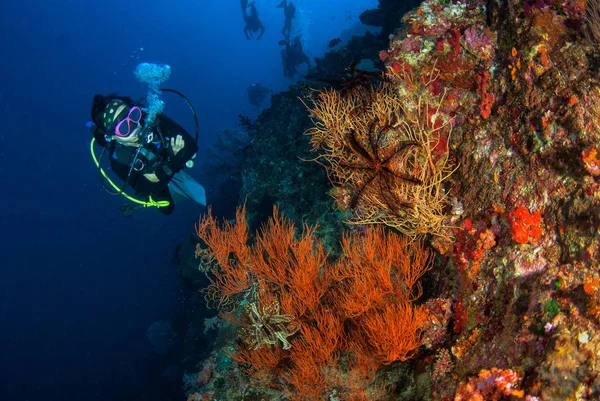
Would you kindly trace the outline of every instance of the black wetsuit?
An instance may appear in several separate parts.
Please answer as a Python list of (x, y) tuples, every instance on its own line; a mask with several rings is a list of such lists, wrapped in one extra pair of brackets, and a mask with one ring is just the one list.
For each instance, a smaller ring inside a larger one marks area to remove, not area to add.
[[(139, 153), (137, 147), (123, 145), (116, 140), (106, 141), (103, 130), (95, 127), (94, 136), (99, 145), (106, 148), (105, 158), (109, 156), (111, 169), (128, 187), (133, 188), (135, 195), (143, 197), (152, 196), (154, 201), (167, 200), (171, 203), (168, 207), (161, 207), (157, 209), (166, 215), (172, 213), (174, 206), (173, 199), (168, 188), (168, 184), (175, 173), (183, 169), (187, 161), (191, 159), (198, 150), (195, 140), (186, 130), (170, 118), (160, 113), (154, 124), (154, 128), (147, 131), (153, 133), (153, 140), (142, 147)], [(175, 156), (171, 147), (171, 138), (175, 138), (180, 134), (184, 141), (184, 146)], [(154, 183), (143, 175), (154, 173), (160, 181)]]

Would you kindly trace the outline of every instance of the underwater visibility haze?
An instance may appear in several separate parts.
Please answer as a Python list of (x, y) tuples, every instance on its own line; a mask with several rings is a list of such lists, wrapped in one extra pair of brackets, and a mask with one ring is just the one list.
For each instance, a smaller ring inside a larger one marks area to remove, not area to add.
[(0, 114), (1, 251), (0, 310), (0, 401), (85, 400), (221, 400), (455, 400), (600, 400), (600, 56), (600, 0), (324, 0), (115, 1), (2, 2)]

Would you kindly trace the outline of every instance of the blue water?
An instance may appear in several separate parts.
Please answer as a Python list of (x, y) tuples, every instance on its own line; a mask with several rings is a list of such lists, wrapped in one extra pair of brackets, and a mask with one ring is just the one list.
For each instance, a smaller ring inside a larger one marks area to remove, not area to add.
[[(154, 354), (146, 337), (146, 329), (157, 320), (174, 319), (183, 312), (186, 298), (171, 258), (176, 244), (186, 241), (202, 209), (192, 204), (178, 205), (174, 214), (168, 217), (149, 209), (125, 219), (117, 213), (123, 199), (109, 195), (101, 188), (89, 152), (90, 135), (85, 127), (93, 95), (114, 91), (137, 98), (145, 94), (146, 87), (134, 79), (133, 70), (140, 61), (167, 63), (172, 66), (172, 76), (164, 86), (181, 90), (196, 107), (201, 125), (200, 148), (207, 146), (217, 130), (236, 126), (238, 113), (254, 116), (258, 113), (247, 101), (246, 88), (256, 81), (276, 91), (284, 90), (291, 82), (283, 77), (279, 45), (283, 20), (282, 10), (275, 8), (280, 0), (264, 0), (255, 2), (267, 30), (260, 42), (245, 40), (239, 0), (118, 1), (28, 0), (1, 2), (1, 30), (0, 141), (0, 272), (0, 401), (154, 399), (149, 395), (157, 374), (166, 368), (165, 361)], [(296, 30), (301, 30), (309, 57), (322, 56), (330, 40), (356, 24), (360, 11), (376, 6), (376, 0), (306, 0), (294, 2), (297, 8)], [(193, 131), (190, 112), (178, 98), (165, 96), (167, 113)]]

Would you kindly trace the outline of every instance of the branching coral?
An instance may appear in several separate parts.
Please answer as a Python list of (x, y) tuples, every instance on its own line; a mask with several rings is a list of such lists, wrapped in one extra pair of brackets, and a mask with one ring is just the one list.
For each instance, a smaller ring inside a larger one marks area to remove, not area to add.
[(248, 265), (250, 256), (250, 248), (247, 244), (248, 240), (248, 233), (244, 207), (238, 210), (236, 214), (236, 225), (226, 221), (220, 228), (216, 220), (209, 211), (205, 218), (196, 226), (196, 233), (206, 244), (210, 249), (210, 253), (202, 254), (205, 260), (210, 260), (214, 267), (212, 271), (213, 275), (209, 276), (212, 282), (220, 291), (226, 297), (246, 291), (251, 285), (250, 277), (248, 271), (242, 267)]
[(272, 378), (273, 372), (277, 372), (280, 363), (283, 357), (283, 352), (281, 348), (275, 347), (262, 347), (255, 350), (237, 346), (235, 352), (228, 351), (229, 356), (237, 362), (248, 367), (244, 370), (256, 379), (265, 384), (269, 384)]
[(371, 358), (379, 363), (386, 364), (411, 358), (422, 342), (420, 333), (427, 323), (429, 314), (425, 309), (412, 304), (421, 294), (422, 290), (418, 282), (424, 273), (431, 268), (432, 259), (426, 249), (420, 241), (409, 242), (407, 238), (388, 232), (380, 226), (369, 230), (362, 237), (350, 236), (344, 238), (342, 246), (345, 257), (341, 258), (332, 271), (332, 277), (340, 284), (334, 295), (335, 303), (346, 318), (352, 333), (350, 339), (354, 341), (353, 352), (361, 358)]
[[(209, 246), (203, 255), (226, 265), (212, 268), (212, 289), (221, 290), (221, 296), (231, 300), (225, 307), (242, 305), (244, 300), (243, 319), (235, 322), (242, 325), (240, 332), (242, 344), (232, 356), (239, 362), (252, 365), (247, 371), (261, 380), (280, 377), (293, 388), (296, 394), (306, 398), (321, 399), (327, 390), (337, 387), (341, 392), (364, 390), (369, 386), (375, 372), (383, 365), (411, 358), (422, 343), (421, 331), (427, 325), (429, 315), (425, 308), (412, 304), (422, 294), (418, 280), (431, 266), (430, 253), (420, 241), (411, 241), (381, 226), (345, 237), (342, 245), (343, 254), (335, 264), (328, 262), (321, 243), (313, 237), (314, 229), (306, 227), (298, 238), (294, 225), (279, 215), (276, 209), (273, 216), (257, 235), (254, 244), (241, 244), (240, 240), (249, 237), (243, 208), (238, 211), (238, 223), (226, 223), (221, 227), (211, 215), (205, 216), (198, 226), (198, 235)], [(346, 369), (363, 379), (360, 385), (348, 382), (346, 391), (328, 374), (332, 370)], [(342, 354), (353, 363), (343, 368), (337, 361)], [(218, 299), (220, 293), (213, 291), (210, 298)]]
[(372, 350), (371, 354), (377, 360), (384, 364), (388, 364), (398, 361), (404, 361), (413, 357), (417, 349), (422, 343), (421, 333), (427, 324), (429, 313), (422, 307), (416, 307), (404, 302), (404, 304), (386, 304), (382, 311), (374, 310), (365, 314), (364, 318), (358, 323), (364, 333), (364, 337), (367, 349)]
[(420, 297), (422, 291), (418, 281), (425, 272), (431, 268), (432, 260), (428, 251), (422, 243), (418, 241), (410, 243), (408, 239), (393, 233), (388, 233), (381, 227), (376, 227), (369, 230), (362, 236), (345, 236), (342, 242), (342, 247), (345, 257), (341, 258), (331, 271), (332, 278), (340, 283), (336, 293), (336, 303), (347, 318), (358, 318), (370, 310), (383, 308), (387, 304), (404, 304), (412, 301)]
[[(451, 120), (442, 118), (439, 112), (442, 95), (437, 106), (417, 95), (418, 91), (404, 92), (400, 83), (408, 80), (390, 68), (387, 78), (376, 84), (365, 85), (348, 92), (338, 92), (327, 89), (316, 93), (309, 109), (314, 120), (314, 127), (305, 132), (310, 135), (313, 149), (322, 152), (316, 160), (322, 160), (335, 188), (334, 195), (343, 209), (352, 209), (355, 213), (350, 223), (361, 224), (383, 224), (393, 227), (410, 236), (429, 234), (444, 235), (444, 219), (443, 209), (446, 204), (446, 197), (442, 185), (452, 172), (447, 143), (450, 134)], [(436, 77), (430, 76), (425, 85), (434, 81)]]
[(591, 0), (586, 2), (585, 12), (585, 16), (583, 20), (586, 29), (585, 33), (587, 38), (591, 44), (596, 45), (600, 42), (600, 1), (596, 0)]

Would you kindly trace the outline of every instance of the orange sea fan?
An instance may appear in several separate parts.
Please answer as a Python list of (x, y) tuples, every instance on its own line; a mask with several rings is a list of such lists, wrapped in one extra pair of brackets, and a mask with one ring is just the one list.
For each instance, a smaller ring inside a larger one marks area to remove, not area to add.
[(276, 286), (280, 294), (282, 308), (286, 313), (299, 317), (305, 314), (307, 310), (314, 310), (327, 290), (328, 286), (328, 281), (322, 270), (326, 264), (327, 255), (324, 250), (322, 244), (314, 239), (314, 228), (304, 227), (302, 234), (298, 239), (295, 235), (296, 231), (294, 224), (280, 216), (275, 206), (272, 219), (261, 229), (254, 248), (252, 270), (257, 277), (263, 278)]
[(315, 364), (311, 359), (304, 358), (299, 354), (292, 356), (292, 364), (283, 376), (284, 380), (295, 388), (296, 392), (292, 397), (292, 399), (319, 401), (324, 399), (323, 393), (328, 387), (327, 381), (322, 366)]
[(340, 288), (335, 295), (335, 303), (343, 309), (348, 317), (357, 317), (372, 308), (379, 308), (388, 303), (402, 303), (415, 300), (421, 295), (421, 288), (418, 281), (426, 271), (430, 269), (432, 264), (430, 253), (420, 241), (411, 242), (406, 238), (386, 229), (381, 225), (367, 230), (362, 236), (355, 235), (344, 237), (342, 244), (343, 256), (330, 273), (333, 279), (340, 282)]
[(379, 361), (384, 364), (389, 364), (396, 361), (404, 361), (413, 357), (416, 350), (422, 343), (421, 333), (428, 323), (429, 312), (423, 307), (406, 303), (402, 304), (388, 304), (381, 310), (374, 310), (364, 316), (358, 323), (362, 330), (366, 346)]
[(251, 257), (250, 248), (247, 244), (248, 238), (248, 230), (244, 206), (236, 211), (236, 224), (226, 221), (220, 226), (217, 221), (212, 215), (210, 207), (207, 213), (196, 226), (196, 232), (199, 238), (204, 241), (218, 264), (212, 271), (213, 276), (208, 276), (212, 283), (227, 297), (234, 295), (247, 290), (251, 284), (248, 268)]
[[(332, 388), (339, 388), (340, 393), (371, 397), (380, 392), (369, 383), (381, 365), (405, 360), (413, 356), (422, 342), (421, 333), (428, 319), (427, 309), (411, 304), (422, 294), (418, 279), (431, 267), (432, 261), (428, 249), (418, 240), (411, 241), (380, 225), (345, 237), (342, 244), (342, 255), (336, 264), (329, 264), (322, 243), (314, 237), (314, 228), (307, 227), (297, 236), (294, 224), (281, 216), (275, 207), (273, 216), (257, 234), (254, 244), (249, 246), (245, 208), (239, 208), (235, 225), (227, 222), (220, 226), (210, 213), (202, 219), (197, 228), (198, 235), (208, 245), (208, 255), (214, 259), (212, 283), (222, 294), (236, 299), (234, 306), (239, 308), (241, 295), (248, 302), (242, 318), (234, 320), (243, 327), (240, 333), (245, 343), (231, 356), (253, 376), (267, 385), (281, 385), (284, 391), (290, 391), (289, 399), (322, 400)], [(338, 371), (349, 379), (332, 378), (332, 371)], [(339, 357), (347, 358), (348, 364), (339, 363)], [(275, 377), (283, 378), (285, 383), (276, 381)]]
[(337, 353), (342, 342), (343, 331), (342, 322), (339, 316), (333, 311), (327, 311), (323, 309), (319, 309), (313, 314), (314, 320), (306, 323), (300, 327), (301, 339), (295, 343), (295, 348), (291, 353), (296, 357), (310, 360), (314, 363), (322, 366), (335, 364), (337, 360)]
[(246, 372), (255, 378), (264, 382), (270, 382), (272, 374), (278, 373), (278, 367), (283, 357), (284, 352), (281, 348), (264, 346), (255, 350), (250, 350), (238, 347), (234, 352), (227, 351), (230, 357), (237, 362), (245, 366)]

